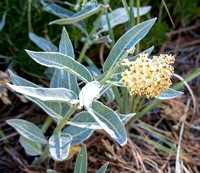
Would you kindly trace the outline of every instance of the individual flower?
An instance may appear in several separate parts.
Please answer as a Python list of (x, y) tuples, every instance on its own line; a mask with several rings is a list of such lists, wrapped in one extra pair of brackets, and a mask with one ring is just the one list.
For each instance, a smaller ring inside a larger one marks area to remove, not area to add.
[(157, 98), (161, 93), (163, 91), (169, 90), (168, 89), (171, 84), (172, 84), (170, 78), (172, 74), (174, 71), (174, 69), (170, 64), (174, 63), (175, 59), (174, 56), (165, 54), (161, 54), (160, 56), (153, 56), (153, 59), (148, 58), (148, 54), (140, 54), (140, 57), (136, 59), (137, 60), (133, 62), (129, 62), (129, 66), (130, 70), (126, 70), (122, 73), (122, 77), (121, 82), (123, 82), (123, 85), (127, 86), (128, 89), (130, 89), (130, 95), (132, 96), (137, 94), (140, 95), (145, 95), (148, 97), (147, 98), (156, 96)]

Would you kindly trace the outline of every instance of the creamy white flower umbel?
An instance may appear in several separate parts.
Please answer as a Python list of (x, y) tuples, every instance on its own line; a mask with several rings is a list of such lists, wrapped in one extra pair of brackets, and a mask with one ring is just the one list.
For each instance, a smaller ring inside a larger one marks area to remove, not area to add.
[(172, 74), (174, 71), (174, 69), (170, 64), (174, 63), (175, 59), (174, 56), (165, 54), (161, 54), (160, 56), (153, 56), (153, 59), (148, 58), (148, 54), (140, 54), (140, 57), (136, 59), (137, 60), (133, 62), (129, 62), (130, 71), (128, 70), (122, 73), (122, 77), (121, 81), (129, 90), (130, 88), (130, 95), (132, 96), (137, 94), (140, 95), (145, 95), (148, 97), (147, 98), (156, 96), (157, 98), (161, 93), (163, 91), (169, 90), (168, 89), (171, 84), (172, 84), (170, 78)]

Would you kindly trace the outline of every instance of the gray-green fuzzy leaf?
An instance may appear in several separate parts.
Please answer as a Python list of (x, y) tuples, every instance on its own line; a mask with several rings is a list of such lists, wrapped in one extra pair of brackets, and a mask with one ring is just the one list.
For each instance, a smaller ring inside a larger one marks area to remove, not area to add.
[[(69, 89), (73, 91), (78, 95), (79, 93), (79, 87), (77, 82), (77, 78), (73, 75), (66, 71), (65, 70), (55, 69), (54, 75), (53, 76), (51, 80), (50, 87), (53, 88), (64, 88)], [(62, 35), (61, 38), (59, 46), (59, 52), (67, 55), (73, 58), (75, 57), (72, 44), (70, 40), (67, 32), (65, 28), (63, 27)]]
[[(82, 112), (81, 112), (75, 115), (73, 119), (69, 123), (70, 125), (75, 126), (82, 128), (95, 129), (93, 130), (98, 129), (102, 129), (102, 128), (99, 124), (93, 117), (89, 112), (85, 111), (84, 111)], [(124, 125), (136, 114), (134, 113), (130, 113), (132, 114), (119, 114), (119, 117)]]
[(66, 159), (69, 153), (70, 146), (72, 141), (72, 136), (70, 134), (66, 133), (61, 133), (60, 131), (60, 133), (52, 135), (49, 140), (49, 147), (50, 153), (53, 159), (55, 160), (62, 161)]
[[(62, 111), (61, 103), (56, 102), (52, 102), (42, 101), (32, 97), (26, 96), (27, 98), (28, 99), (32, 101), (42, 108), (46, 113), (55, 119), (57, 119), (60, 115)], [(37, 88), (41, 88), (41, 87), (35, 84), (20, 77), (16, 75), (11, 71), (9, 69), (9, 73), (13, 84), (19, 86), (25, 86)]]
[[(111, 12), (108, 15), (109, 20), (110, 22), (111, 28), (115, 27), (115, 26), (123, 23), (128, 22), (129, 18), (125, 9), (125, 8), (120, 7), (120, 8), (115, 9)], [(108, 31), (109, 29), (107, 23), (106, 15), (103, 15), (101, 19), (97, 28), (97, 29), (101, 29), (100, 32)], [(146, 13), (150, 11), (151, 7), (152, 6), (146, 6), (144, 7), (140, 7), (139, 10), (139, 16), (145, 15)], [(137, 17), (137, 8), (135, 7), (133, 7), (134, 17)], [(134, 20), (133, 18), (132, 20)]]
[(92, 77), (88, 70), (87, 71), (86, 67), (81, 64), (73, 59), (73, 58), (68, 56), (61, 53), (55, 52), (38, 52), (30, 51), (26, 50), (30, 57), (34, 60), (40, 64), (48, 67), (52, 67), (67, 71), (71, 73), (76, 76), (82, 80), (87, 83), (88, 82), (92, 81)]
[[(60, 18), (68, 18), (74, 15), (75, 13), (69, 10), (58, 5), (54, 3), (46, 3), (43, 1), (41, 1), (41, 2), (43, 6), (44, 11), (46, 11), (50, 13), (55, 15)], [(80, 21), (76, 23), (73, 23), (73, 25), (80, 29), (84, 34), (85, 32), (87, 36), (86, 26), (85, 28), (85, 23), (82, 21)]]
[(25, 150), (28, 155), (35, 156), (40, 155), (42, 153), (42, 149), (41, 144), (34, 142), (33, 142), (26, 138), (22, 136), (21, 135), (19, 141), (22, 146)]
[(2, 17), (1, 21), (0, 22), (0, 31), (4, 28), (5, 24), (6, 18), (7, 13), (5, 12)]
[(47, 52), (55, 52), (57, 51), (57, 47), (53, 44), (50, 42), (52, 41), (50, 41), (38, 36), (31, 32), (29, 32), (29, 38), (39, 47), (44, 51)]
[(111, 109), (100, 102), (96, 101), (93, 101), (92, 106), (88, 111), (100, 125), (108, 134), (122, 146), (126, 144), (127, 142), (127, 134), (124, 126), (118, 115)]
[(44, 135), (43, 134), (41, 130), (37, 126), (30, 122), (20, 119), (12, 119), (5, 121), (16, 130), (19, 134), (32, 141), (35, 142), (43, 144), (46, 144), (47, 142)]
[(168, 90), (164, 92), (162, 92), (159, 96), (158, 98), (157, 96), (157, 98), (162, 100), (174, 98), (179, 96), (185, 93), (182, 93), (184, 92), (173, 90), (175, 89), (169, 88), (168, 89)]
[(87, 153), (86, 146), (84, 145), (79, 153), (77, 158), (76, 160), (74, 173), (87, 173)]
[(78, 102), (77, 97), (77, 96), (73, 91), (63, 88), (38, 88), (22, 86), (18, 86), (9, 84), (7, 84), (8, 86), (17, 92), (18, 92), (25, 95), (36, 98), (43, 101), (61, 102), (68, 102), (74, 104)]
[(61, 132), (63, 133), (67, 133), (71, 135), (72, 136), (72, 140), (71, 145), (73, 146), (79, 144), (84, 141), (86, 140), (92, 135), (93, 131), (92, 129), (81, 128), (79, 127), (74, 126), (70, 126), (66, 128)]
[(108, 162), (104, 164), (100, 169), (95, 172), (97, 173), (105, 173), (108, 165), (110, 163)]
[(126, 49), (129, 50), (133, 47), (134, 47), (136, 43), (140, 41), (149, 31), (153, 24), (155, 23), (156, 19), (157, 18), (153, 18), (153, 19), (146, 21), (137, 25), (132, 28), (121, 37), (114, 46), (110, 52), (107, 58), (103, 67), (103, 71), (106, 72), (114, 68), (114, 67), (119, 61), (126, 52)]
[(60, 19), (50, 22), (50, 24), (59, 24), (61, 25), (72, 24), (76, 22), (80, 21), (91, 16), (91, 15), (96, 14), (96, 13), (109, 7), (109, 5), (105, 5), (99, 4), (100, 5), (94, 4), (86, 7), (82, 10), (75, 14), (69, 18), (64, 19)]

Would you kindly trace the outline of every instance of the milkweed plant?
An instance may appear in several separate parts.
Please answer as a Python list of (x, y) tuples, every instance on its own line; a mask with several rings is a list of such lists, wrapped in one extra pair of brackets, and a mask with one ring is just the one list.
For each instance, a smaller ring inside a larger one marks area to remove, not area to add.
[[(9, 71), (11, 79), (13, 84), (8, 84), (11, 89), (26, 96), (26, 98), (37, 104), (40, 107), (49, 115), (49, 119), (53, 119), (56, 123), (56, 127), (49, 138), (44, 136), (45, 127), (40, 128), (32, 123), (21, 119), (13, 119), (7, 120), (7, 123), (13, 127), (20, 135), (20, 143), (28, 154), (32, 156), (40, 156), (35, 158), (32, 164), (35, 165), (39, 164), (49, 157), (51, 157), (56, 161), (62, 161), (70, 158), (73, 152), (80, 149), (79, 145), (91, 136), (95, 130), (102, 129), (120, 145), (123, 146), (127, 144), (127, 135), (125, 125), (136, 113), (124, 114), (118, 114), (113, 110), (98, 100), (102, 95), (109, 92), (112, 86), (126, 87), (131, 96), (136, 95), (145, 95), (149, 98), (165, 99), (177, 97), (183, 93), (172, 89), (168, 87), (172, 84), (170, 78), (174, 70), (172, 66), (175, 60), (173, 55), (162, 54), (158, 56), (148, 57), (152, 50), (151, 48), (135, 56), (133, 54), (135, 50), (135, 46), (149, 31), (157, 19), (154, 18), (134, 26), (121, 37), (112, 48), (103, 66), (102, 73), (98, 76), (94, 76), (92, 70), (80, 63), (82, 57), (76, 60), (73, 47), (65, 27), (63, 27), (60, 43), (58, 48), (49, 41), (37, 36), (33, 33), (29, 33), (30, 39), (46, 52), (39, 52), (26, 50), (27, 54), (36, 62), (42, 65), (54, 70), (50, 83), (50, 88), (44, 88), (18, 76), (11, 71)], [(106, 20), (106, 16), (103, 14), (108, 5), (96, 4), (86, 4), (79, 12), (74, 13), (59, 6), (53, 3), (46, 3), (42, 2), (45, 10), (54, 14), (61, 18), (50, 23), (63, 25), (72, 24), (83, 32), (87, 38), (83, 49), (87, 50), (89, 45), (105, 40), (101, 33), (108, 30), (108, 26)], [(75, 172), (86, 172), (87, 165), (86, 146), (84, 146), (79, 153), (75, 167)], [(98, 12), (100, 13), (90, 35), (87, 33), (83, 19), (84, 19)], [(115, 27), (115, 23), (112, 23), (114, 12), (107, 14), (111, 23), (111, 27)], [(92, 39), (95, 34), (99, 35), (98, 40)], [(104, 173), (108, 163), (101, 168)], [(127, 15), (125, 9), (123, 9), (125, 15)], [(128, 21), (126, 16), (124, 22)], [(85, 52), (81, 52), (82, 56)], [(108, 42), (108, 37), (105, 38)], [(79, 113), (76, 113), (77, 109)]]

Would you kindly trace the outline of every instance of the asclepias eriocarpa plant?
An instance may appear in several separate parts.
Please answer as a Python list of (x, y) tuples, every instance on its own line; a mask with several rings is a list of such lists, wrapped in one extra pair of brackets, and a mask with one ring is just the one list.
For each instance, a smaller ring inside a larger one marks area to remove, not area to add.
[[(16, 75), (11, 70), (10, 73), (13, 85), (8, 84), (12, 89), (24, 95), (39, 106), (51, 117), (56, 121), (57, 125), (53, 132), (51, 137), (47, 140), (43, 133), (37, 126), (30, 122), (19, 119), (13, 119), (7, 120), (8, 124), (15, 128), (17, 132), (21, 135), (20, 142), (27, 152), (31, 155), (41, 155), (34, 160), (33, 164), (39, 164), (49, 157), (49, 153), (54, 160), (59, 161), (67, 159), (70, 152), (70, 148), (74, 147), (89, 138), (95, 129), (103, 129), (117, 142), (122, 146), (126, 145), (127, 141), (127, 134), (124, 126), (130, 118), (134, 116), (134, 113), (125, 115), (118, 114), (97, 99), (113, 85), (121, 87), (127, 86), (131, 95), (138, 94), (145, 94), (152, 97), (154, 96), (160, 99), (166, 99), (175, 97), (183, 94), (181, 92), (166, 88), (162, 88), (163, 84), (170, 83), (170, 77), (172, 70), (171, 66), (168, 64), (173, 62), (173, 56), (162, 55), (166, 57), (161, 61), (157, 58), (150, 60), (146, 54), (140, 54), (136, 61), (134, 57), (129, 58), (134, 51), (135, 46), (149, 31), (157, 19), (155, 18), (139, 24), (135, 26), (123, 35), (116, 43), (113, 47), (108, 56), (103, 67), (103, 75), (93, 79), (92, 75), (85, 66), (76, 61), (72, 45), (67, 32), (64, 27), (59, 46), (59, 52), (38, 52), (27, 50), (26, 51), (31, 58), (38, 63), (47, 67), (50, 67), (55, 69), (50, 85), (50, 89), (39, 86)], [(81, 89), (78, 84), (77, 77), (85, 84)], [(84, 109), (84, 111), (75, 114), (76, 110), (81, 110)], [(42, 152), (41, 145), (45, 145), (45, 148)], [(151, 83), (155, 80), (157, 85)], [(142, 83), (144, 88), (139, 88)], [(32, 151), (28, 146), (32, 145)], [(122, 73), (125, 68), (129, 69)], [(155, 87), (158, 87), (154, 93)], [(85, 149), (80, 150), (85, 152)], [(163, 79), (161, 73), (163, 73)], [(131, 77), (136, 74), (136, 76)], [(145, 84), (147, 85), (145, 89)]]

